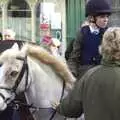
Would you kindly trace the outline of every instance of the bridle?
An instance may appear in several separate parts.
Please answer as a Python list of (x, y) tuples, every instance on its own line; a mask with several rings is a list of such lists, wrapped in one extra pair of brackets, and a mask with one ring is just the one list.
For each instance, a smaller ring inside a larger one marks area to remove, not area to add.
[[(19, 85), (22, 80), (22, 79), (24, 76), (24, 75), (26, 71), (26, 75), (25, 78), (26, 76), (25, 81), (26, 79), (25, 86), (25, 91), (26, 91), (28, 84), (28, 77), (29, 71), (27, 61), (27, 55), (25, 58), (21, 57), (17, 57), (16, 59), (23, 61), (23, 65), (22, 66), (21, 71), (16, 79), (15, 85), (11, 88), (4, 87), (0, 86), (0, 89), (3, 89), (11, 92), (15, 94), (16, 95), (17, 94), (16, 91)], [(27, 109), (31, 108), (35, 110), (33, 111), (39, 111), (41, 109), (48, 109), (50, 108), (45, 108), (37, 107), (32, 104), (30, 105), (26, 103), (23, 103), (17, 100), (14, 100), (10, 103), (14, 105), (13, 106), (21, 106), (29, 108)], [(65, 81), (63, 81), (63, 86), (61, 95), (60, 99), (60, 103), (64, 95), (65, 83)], [(55, 109), (49, 119), (50, 120), (52, 120), (54, 117), (56, 113), (56, 111)], [(6, 102), (6, 104), (9, 99), (6, 99), (5, 97), (1, 92), (0, 95), (4, 100)], [(65, 117), (64, 120), (66, 119)], [(16, 107), (18, 108), (20, 107)]]
[[(57, 111), (56, 110), (52, 108), (48, 108), (38, 107), (34, 106), (34, 104), (29, 104), (22, 102), (18, 100), (15, 100), (11, 102), (15, 105), (16, 110), (17, 108), (18, 110), (19, 106), (22, 106), (32, 110), (32, 114), (34, 114), (36, 111), (48, 109), (52, 109), (53, 113), (52, 114), (48, 120), (53, 120), (53, 119), (55, 116)], [(63, 81), (63, 86), (61, 95), (59, 103), (60, 102), (61, 102), (62, 99), (64, 95), (65, 83), (65, 81)], [(66, 117), (64, 117), (64, 120), (66, 120)]]
[[(16, 95), (17, 94), (16, 91), (19, 85), (22, 80), (23, 76), (24, 78), (24, 74), (26, 71), (26, 75), (25, 78), (26, 76), (25, 80), (26, 78), (25, 87), (25, 91), (27, 89), (28, 83), (28, 70), (29, 72), (28, 68), (27, 59), (27, 55), (25, 58), (21, 57), (17, 57), (16, 59), (23, 61), (23, 65), (22, 66), (21, 71), (16, 79), (15, 85), (11, 88), (6, 87), (2, 86), (0, 86), (0, 89), (3, 89), (10, 92), (15, 94)], [(8, 103), (6, 102), (10, 99), (6, 99), (4, 95), (1, 93), (0, 94), (0, 95), (6, 103)]]
[(26, 78), (25, 87), (25, 91), (27, 89), (28, 81), (28, 73), (29, 71), (27, 61), (27, 55), (25, 58), (19, 57), (15, 58), (22, 61), (23, 61), (23, 63), (21, 71), (18, 77), (17, 78), (16, 83), (15, 81), (15, 85), (12, 89), (15, 93), (17, 89), (24, 75), (25, 71), (26, 71), (26, 76), (25, 80)]

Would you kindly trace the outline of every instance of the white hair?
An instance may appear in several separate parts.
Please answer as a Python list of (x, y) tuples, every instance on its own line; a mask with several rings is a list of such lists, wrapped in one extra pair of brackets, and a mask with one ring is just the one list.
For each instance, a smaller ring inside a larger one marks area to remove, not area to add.
[(12, 38), (10, 39), (14, 39), (16, 34), (12, 29), (5, 29), (3, 33), (4, 37), (6, 35), (8, 35)]

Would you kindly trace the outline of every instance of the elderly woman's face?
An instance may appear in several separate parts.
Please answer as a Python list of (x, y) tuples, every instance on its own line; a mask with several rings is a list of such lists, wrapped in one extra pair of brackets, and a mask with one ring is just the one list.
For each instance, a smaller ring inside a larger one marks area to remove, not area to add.
[(10, 36), (12, 35), (6, 34), (4, 36), (5, 41), (6, 40), (15, 40)]

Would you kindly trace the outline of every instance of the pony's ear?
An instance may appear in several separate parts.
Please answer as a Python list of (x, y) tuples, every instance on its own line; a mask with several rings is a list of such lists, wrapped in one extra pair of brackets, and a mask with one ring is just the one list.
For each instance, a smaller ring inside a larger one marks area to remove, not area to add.
[(14, 43), (14, 44), (11, 48), (15, 50), (19, 50), (19, 47), (17, 43)]

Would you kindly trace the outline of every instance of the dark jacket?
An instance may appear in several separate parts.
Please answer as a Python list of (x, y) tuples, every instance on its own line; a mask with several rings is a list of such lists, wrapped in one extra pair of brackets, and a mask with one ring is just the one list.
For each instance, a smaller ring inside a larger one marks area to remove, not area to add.
[(0, 34), (0, 40), (3, 40), (3, 37), (1, 31)]
[(101, 56), (99, 55), (98, 48), (101, 43), (102, 37), (106, 29), (101, 29), (98, 35), (95, 35), (90, 32), (89, 26), (85, 26), (83, 27), (78, 31), (77, 36), (74, 42), (73, 46), (73, 50), (70, 57), (69, 56), (68, 63), (69, 67), (73, 74), (77, 77), (82, 76), (86, 70), (94, 66), (94, 65), (98, 65), (100, 64)]
[(68, 60), (70, 56), (71, 52), (72, 54), (74, 40), (75, 39), (71, 40), (65, 52), (65, 59)]
[(77, 81), (77, 83), (74, 88), (70, 93), (61, 103), (57, 108), (57, 111), (61, 114), (67, 117), (79, 117), (84, 110), (85, 116), (85, 120), (119, 120), (120, 118), (120, 63), (105, 63), (102, 65), (100, 65), (93, 68), (88, 71), (81, 79), (82, 80)]

